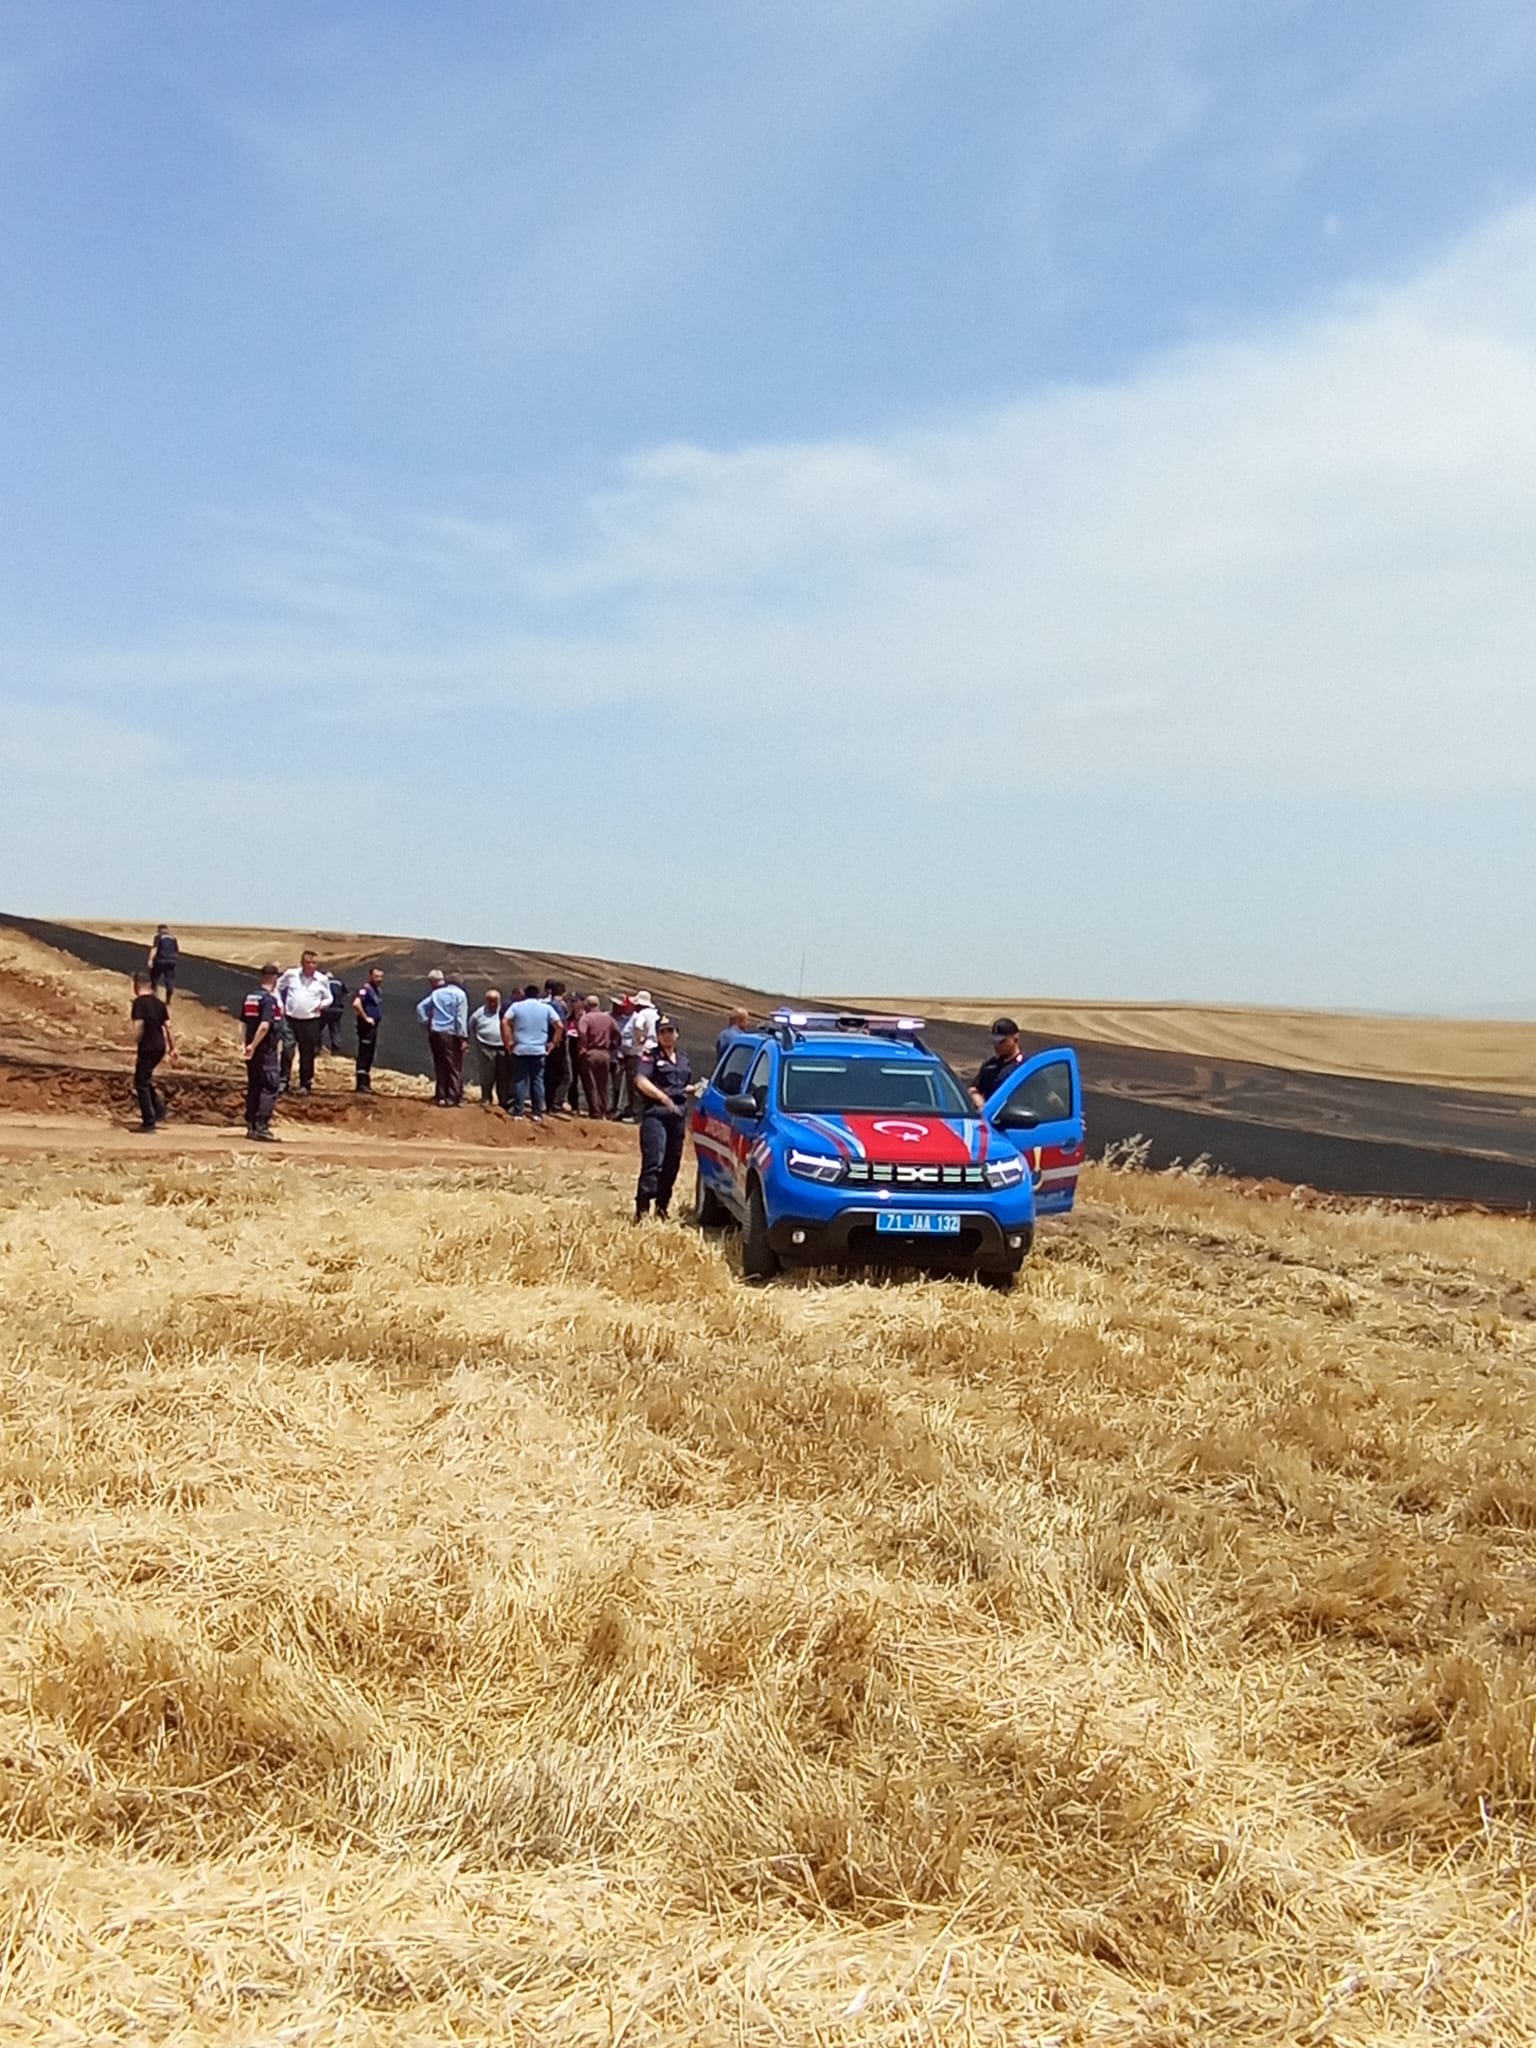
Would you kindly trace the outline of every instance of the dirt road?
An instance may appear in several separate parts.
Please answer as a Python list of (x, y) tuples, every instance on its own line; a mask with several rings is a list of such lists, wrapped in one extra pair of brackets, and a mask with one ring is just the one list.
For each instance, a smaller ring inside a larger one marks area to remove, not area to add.
[[(239, 1158), (266, 1161), (277, 1171), (288, 1160), (312, 1164), (435, 1168), (525, 1165), (534, 1156), (557, 1154), (565, 1167), (585, 1161), (596, 1167), (628, 1162), (637, 1150), (633, 1130), (619, 1125), (594, 1127), (557, 1121), (540, 1128), (499, 1126), (495, 1136), (477, 1131), (477, 1137), (392, 1135), (325, 1124), (287, 1123), (279, 1146), (250, 1143), (241, 1127), (171, 1122), (151, 1136), (99, 1113), (0, 1114), (0, 1159), (113, 1158), (175, 1162)], [(454, 1113), (477, 1129), (479, 1111)]]

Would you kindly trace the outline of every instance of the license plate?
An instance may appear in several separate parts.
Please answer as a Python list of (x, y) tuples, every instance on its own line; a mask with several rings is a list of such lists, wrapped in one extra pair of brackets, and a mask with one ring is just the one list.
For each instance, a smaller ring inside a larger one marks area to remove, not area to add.
[(955, 1213), (921, 1211), (881, 1210), (876, 1214), (875, 1225), (878, 1234), (929, 1235), (958, 1235), (962, 1227), (962, 1217)]

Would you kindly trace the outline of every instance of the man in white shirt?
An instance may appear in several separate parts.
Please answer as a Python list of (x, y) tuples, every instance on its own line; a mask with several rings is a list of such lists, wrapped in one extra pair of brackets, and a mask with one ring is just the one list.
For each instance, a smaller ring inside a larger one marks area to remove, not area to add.
[[(284, 1017), (291, 1028), (298, 1059), (298, 1091), (306, 1096), (312, 1093), (316, 1059), (319, 1052), (323, 1017), (332, 1000), (330, 979), (320, 967), (315, 952), (306, 949), (297, 968), (289, 968), (279, 979), (277, 992)], [(290, 1053), (284, 1078), (286, 1083), (292, 1072), (292, 1057)]]
[(638, 1118), (644, 1109), (636, 1085), (642, 1061), (654, 1051), (657, 1043), (656, 1027), (659, 1014), (648, 991), (636, 992), (621, 1028), (621, 1045), (626, 1083), (626, 1100), (622, 1114), (628, 1118)]

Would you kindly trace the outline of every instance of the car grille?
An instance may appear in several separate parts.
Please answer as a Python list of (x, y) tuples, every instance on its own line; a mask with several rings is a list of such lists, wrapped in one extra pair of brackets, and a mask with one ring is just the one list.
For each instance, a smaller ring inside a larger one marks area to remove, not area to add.
[(845, 1170), (845, 1181), (852, 1184), (869, 1184), (929, 1188), (983, 1187), (987, 1185), (984, 1165), (977, 1164), (957, 1165), (919, 1164), (908, 1162), (856, 1161), (848, 1161)]

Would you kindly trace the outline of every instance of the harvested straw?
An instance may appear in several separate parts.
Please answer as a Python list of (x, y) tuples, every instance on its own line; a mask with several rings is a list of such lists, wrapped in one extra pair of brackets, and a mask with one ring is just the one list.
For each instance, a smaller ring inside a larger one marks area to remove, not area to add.
[(1536, 1789), (1535, 1231), (1517, 1221), (1323, 1213), (1244, 1199), (1209, 1182), (1101, 1172), (1010, 1299), (951, 1283), (740, 1285), (723, 1250), (682, 1228), (630, 1229), (615, 1185), (558, 1159), (500, 1174), (356, 1176), (255, 1159), (227, 1166), (11, 1171), (0, 1183), (0, 1483), (4, 1496), (0, 1685), (0, 2031), (61, 2039), (661, 2042), (1508, 2042), (1536, 2037), (1525, 1980)]

